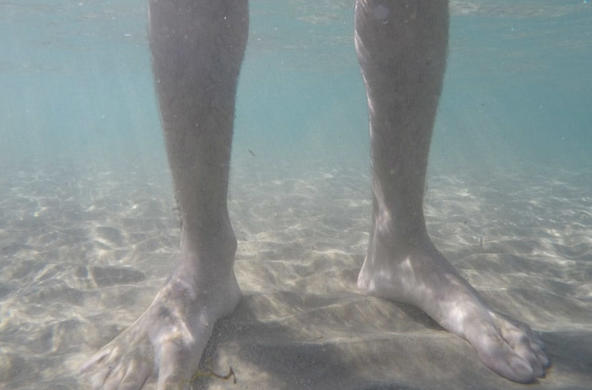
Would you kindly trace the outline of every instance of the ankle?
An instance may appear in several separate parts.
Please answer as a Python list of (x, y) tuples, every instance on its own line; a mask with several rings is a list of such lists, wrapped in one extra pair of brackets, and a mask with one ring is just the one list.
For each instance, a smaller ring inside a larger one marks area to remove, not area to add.
[(376, 208), (373, 220), (374, 222), (374, 238), (386, 242), (390, 242), (414, 245), (423, 243), (425, 239), (429, 239), (422, 208), (414, 211), (410, 208), (405, 210), (398, 209), (397, 207), (389, 207), (385, 204)]
[(424, 223), (406, 223), (400, 222), (397, 224), (382, 224), (376, 223), (374, 229), (372, 238), (375, 243), (396, 251), (408, 249), (425, 247), (431, 245), (431, 241)]
[(237, 241), (231, 229), (224, 232), (202, 234), (193, 232), (183, 229), (181, 236), (181, 260), (176, 274), (181, 275), (184, 280), (192, 279), (196, 281), (207, 282), (207, 280), (219, 281), (228, 277), (233, 271), (234, 259), (237, 248)]

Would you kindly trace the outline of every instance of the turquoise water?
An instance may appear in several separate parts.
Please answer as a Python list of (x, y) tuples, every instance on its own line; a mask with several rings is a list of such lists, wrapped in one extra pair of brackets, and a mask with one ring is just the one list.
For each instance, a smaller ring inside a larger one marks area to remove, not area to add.
[[(0, 389), (80, 388), (73, 368), (127, 326), (151, 300), (178, 252), (178, 222), (175, 214), (150, 65), (145, 0), (0, 0), (0, 369)], [(426, 212), (432, 238), (471, 283), (499, 308), (542, 331), (557, 370), (540, 388), (585, 389), (592, 371), (592, 76), (592, 3), (586, 0), (452, 0), (448, 66), (431, 150)], [(257, 296), (278, 290), (267, 299), (291, 315), (292, 296), (331, 295), (332, 289), (349, 298), (347, 281), (354, 278), (366, 248), (370, 210), (368, 130), (366, 100), (353, 45), (353, 0), (251, 0), (250, 37), (239, 85), (233, 149), (233, 179), (230, 208), (239, 244), (237, 271), (246, 300), (262, 325), (267, 310), (257, 311)], [(270, 382), (260, 388), (275, 388), (271, 379), (293, 384), (314, 372), (311, 388), (434, 388), (445, 382), (452, 388), (515, 388), (483, 370), (472, 353), (447, 340), (421, 316), (375, 302), (352, 301), (352, 312), (370, 316), (371, 329), (388, 341), (372, 343), (360, 336), (370, 362), (386, 345), (413, 350), (418, 362), (428, 361), (445, 373), (471, 366), (478, 378), (412, 379), (419, 370), (393, 355), (393, 367), (378, 368), (370, 378), (356, 373), (357, 356), (330, 361), (346, 379), (323, 376), (322, 365), (298, 366), (301, 349), (262, 347), (271, 359), (248, 357), (234, 366), (242, 381), (258, 389), (257, 374), (269, 365)], [(364, 327), (337, 310), (343, 301), (329, 301), (326, 316), (315, 317), (316, 299), (305, 300), (296, 328), (334, 317), (336, 326)], [(421, 341), (399, 341), (393, 333), (408, 331), (414, 336), (436, 335), (438, 352), (448, 357), (439, 361)], [(385, 312), (398, 318), (402, 328), (391, 334), (381, 319)], [(285, 356), (294, 373), (277, 374), (274, 356)], [(300, 340), (313, 348), (320, 336), (313, 332)], [(247, 322), (255, 334), (274, 333)], [(221, 356), (234, 356), (222, 341)], [(339, 357), (358, 351), (337, 348)], [(261, 279), (274, 286), (261, 292)], [(277, 259), (297, 264), (278, 266)]]
[[(41, 160), (94, 158), (101, 162), (126, 153), (136, 158), (163, 161), (159, 124), (152, 83), (146, 36), (146, 6), (142, 0), (106, 1), (55, 1), (51, 3), (25, 0), (1, 2), (0, 29), (3, 55), (0, 62), (1, 157), (3, 161), (30, 161), (32, 156)], [(433, 146), (433, 162), (462, 164), (479, 159), (491, 168), (505, 162), (543, 164), (573, 168), (590, 164), (589, 152), (592, 148), (591, 115), (591, 33), (592, 5), (579, 0), (537, 1), (453, 1), (448, 71)], [(251, 34), (240, 85), (235, 144), (235, 154), (245, 153), (243, 146), (260, 150), (262, 157), (274, 150), (293, 155), (326, 153), (339, 161), (353, 160), (364, 165), (368, 146), (364, 94), (352, 42), (352, 6), (350, 1), (278, 1), (254, 0), (251, 5)]]

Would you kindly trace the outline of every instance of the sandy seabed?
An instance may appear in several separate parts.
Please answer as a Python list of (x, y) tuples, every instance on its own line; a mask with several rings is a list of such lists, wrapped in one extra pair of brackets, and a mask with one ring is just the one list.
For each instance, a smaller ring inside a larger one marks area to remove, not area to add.
[[(234, 315), (218, 323), (200, 370), (226, 374), (232, 366), (237, 382), (200, 375), (193, 388), (235, 389), (590, 389), (592, 378), (592, 171), (581, 173), (559, 172), (435, 175), (430, 178), (425, 210), (430, 232), (437, 246), (495, 309), (531, 325), (542, 336), (553, 365), (546, 378), (528, 387), (507, 381), (484, 367), (468, 343), (442, 330), (431, 319), (413, 307), (358, 295), (354, 282), (367, 246), (371, 206), (368, 174), (354, 169), (321, 168), (304, 174), (247, 175), (248, 164), (234, 171), (230, 200), (231, 214), (239, 243), (235, 269), (245, 297)], [(128, 326), (147, 306), (177, 260), (179, 228), (166, 169), (117, 171), (98, 167), (59, 167), (4, 169), (0, 181), (0, 389), (80, 389), (76, 369), (86, 358)]]

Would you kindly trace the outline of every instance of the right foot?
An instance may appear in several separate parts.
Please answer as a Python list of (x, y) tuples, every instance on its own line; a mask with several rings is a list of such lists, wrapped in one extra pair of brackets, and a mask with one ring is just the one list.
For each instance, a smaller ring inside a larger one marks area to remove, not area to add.
[(516, 382), (529, 383), (544, 375), (550, 362), (543, 350), (543, 344), (539, 337), (527, 326), (507, 318), (494, 311), (483, 302), (477, 293), (456, 271), (434, 246), (428, 238), (413, 240), (413, 245), (397, 244), (398, 240), (384, 237), (376, 233), (371, 241), (369, 251), (358, 277), (358, 287), (367, 294), (417, 306), (447, 330), (464, 338), (471, 343), (483, 363), (498, 374)]
[(211, 335), (214, 324), (220, 318), (231, 313), (238, 304), (241, 294), (232, 270), (224, 280), (208, 280), (204, 282), (196, 282), (181, 272), (176, 272), (159, 292), (150, 306), (134, 323), (98, 352), (83, 366), (82, 371), (87, 373), (92, 388), (110, 390), (120, 389), (133, 390), (142, 389), (150, 377), (158, 376), (157, 390), (189, 389), (191, 379), (197, 368), (204, 349)]

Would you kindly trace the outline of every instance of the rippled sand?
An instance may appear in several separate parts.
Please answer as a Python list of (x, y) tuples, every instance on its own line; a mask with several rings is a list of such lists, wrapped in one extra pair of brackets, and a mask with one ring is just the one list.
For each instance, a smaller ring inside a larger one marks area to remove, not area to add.
[[(201, 368), (225, 375), (231, 366), (238, 383), (201, 375), (194, 388), (233, 389), (526, 389), (500, 378), (485, 368), (466, 342), (441, 330), (435, 323), (415, 308), (357, 295), (354, 282), (368, 239), (370, 204), (368, 174), (354, 170), (328, 168), (297, 175), (249, 175), (247, 166), (234, 172), (230, 206), (239, 246), (235, 268), (245, 297), (234, 316), (219, 323)], [(179, 231), (166, 170), (121, 172), (93, 169), (51, 167), (6, 171), (0, 178), (0, 389), (79, 389), (75, 367), (131, 323), (146, 307), (176, 260)], [(531, 325), (541, 333), (554, 365), (546, 378), (528, 389), (587, 389), (592, 381), (592, 172), (580, 173), (556, 172), (484, 174), (433, 176), (429, 183), (426, 210), (430, 231), (437, 245), (493, 307)]]

